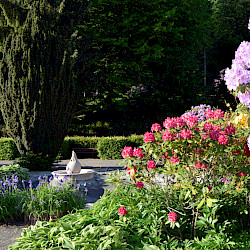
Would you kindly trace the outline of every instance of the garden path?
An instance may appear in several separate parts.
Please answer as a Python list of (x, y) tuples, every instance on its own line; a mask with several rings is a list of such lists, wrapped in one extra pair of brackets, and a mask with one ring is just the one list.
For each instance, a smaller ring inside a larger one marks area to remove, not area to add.
[[(90, 208), (96, 200), (97, 201), (103, 194), (105, 189), (109, 189), (109, 190), (113, 188), (113, 186), (103, 181), (107, 178), (107, 174), (118, 169), (122, 169), (124, 167), (117, 164), (122, 160), (111, 160), (89, 159), (79, 159), (83, 169), (84, 168), (89, 168), (95, 170), (94, 178), (90, 180), (86, 180), (86, 185), (88, 189), (87, 200), (86, 208)], [(0, 225), (0, 250), (6, 250), (10, 244), (14, 243), (16, 238), (21, 236), (22, 229), (29, 225), (22, 223), (16, 223), (13, 225)], [(51, 171), (31, 171), (30, 174), (30, 178), (32, 181), (37, 180), (39, 176), (51, 175)], [(52, 171), (54, 170), (65, 169), (67, 164), (70, 160), (63, 160), (57, 162), (53, 164)], [(5, 165), (9, 165), (15, 162), (13, 161), (0, 161), (0, 166)]]

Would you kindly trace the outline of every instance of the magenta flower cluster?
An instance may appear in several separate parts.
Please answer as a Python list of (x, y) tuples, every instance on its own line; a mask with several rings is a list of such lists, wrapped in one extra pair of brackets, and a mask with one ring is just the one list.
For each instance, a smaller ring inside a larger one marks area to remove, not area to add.
[(178, 216), (177, 215), (175, 212), (169, 212), (168, 216), (168, 220), (171, 222), (175, 223), (175, 221), (176, 221)]
[[(227, 68), (225, 71), (225, 74), (224, 79), (229, 90), (235, 91), (235, 95), (239, 98), (240, 102), (250, 108), (250, 89), (248, 84), (250, 83), (250, 42), (246, 41), (242, 41), (240, 45), (235, 53), (235, 58), (232, 62), (232, 64), (231, 69)], [(250, 21), (249, 19), (248, 29), (250, 26)]]

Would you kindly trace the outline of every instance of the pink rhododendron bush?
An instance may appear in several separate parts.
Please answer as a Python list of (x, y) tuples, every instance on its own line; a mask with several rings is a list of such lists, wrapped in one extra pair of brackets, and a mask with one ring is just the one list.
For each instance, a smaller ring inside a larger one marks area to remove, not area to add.
[[(197, 235), (197, 230), (205, 231), (210, 229), (215, 228), (215, 223), (219, 221), (223, 224), (228, 218), (234, 218), (234, 226), (245, 230), (249, 225), (249, 210), (250, 200), (248, 188), (249, 188), (249, 148), (246, 135), (242, 136), (242, 129), (235, 126), (231, 121), (231, 117), (219, 109), (209, 109), (205, 111), (203, 120), (199, 121), (196, 115), (185, 114), (180, 117), (171, 117), (166, 118), (162, 125), (157, 123), (152, 125), (151, 131), (147, 131), (144, 135), (144, 144), (139, 148), (133, 148), (127, 145), (122, 152), (122, 156), (127, 167), (127, 174), (131, 180), (131, 184), (140, 189), (146, 189), (152, 192), (152, 196), (154, 196), (155, 191), (164, 193), (165, 207), (168, 212), (168, 221), (165, 222), (171, 229), (178, 228), (175, 236), (183, 240), (182, 228), (187, 229), (187, 223), (189, 226), (189, 236), (194, 237)], [(155, 207), (159, 206), (156, 202)]]

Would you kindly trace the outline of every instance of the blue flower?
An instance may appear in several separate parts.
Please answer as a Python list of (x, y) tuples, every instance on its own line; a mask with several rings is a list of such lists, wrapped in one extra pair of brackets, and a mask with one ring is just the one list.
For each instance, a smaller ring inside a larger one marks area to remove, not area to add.
[(43, 201), (41, 201), (40, 204), (43, 205), (46, 203)]

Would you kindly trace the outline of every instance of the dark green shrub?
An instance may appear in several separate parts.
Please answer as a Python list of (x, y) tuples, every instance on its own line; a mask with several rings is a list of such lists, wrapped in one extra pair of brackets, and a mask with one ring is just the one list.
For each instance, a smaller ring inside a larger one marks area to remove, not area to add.
[(32, 152), (28, 152), (30, 153), (26, 155), (22, 155), (17, 161), (17, 163), (21, 165), (23, 167), (27, 168), (31, 171), (43, 171), (50, 170), (51, 167), (55, 159), (49, 156), (44, 156), (41, 154), (35, 154)]
[(102, 159), (119, 159), (123, 158), (121, 156), (122, 149), (127, 145), (127, 139), (124, 137), (107, 137), (99, 140), (97, 145), (98, 153), (98, 157)]
[(127, 138), (128, 142), (127, 146), (136, 147), (138, 147), (142, 145), (143, 143), (143, 135), (132, 135), (128, 137)]
[(0, 138), (0, 160), (12, 160), (17, 158), (21, 156), (20, 155), (14, 142), (13, 139), (7, 138)]

